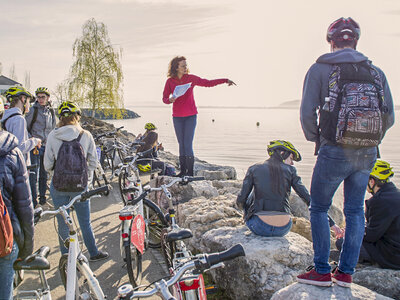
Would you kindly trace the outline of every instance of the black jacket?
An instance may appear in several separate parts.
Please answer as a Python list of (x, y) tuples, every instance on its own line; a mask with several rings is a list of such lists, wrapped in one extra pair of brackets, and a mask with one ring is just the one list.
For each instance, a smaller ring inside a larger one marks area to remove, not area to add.
[(28, 178), (28, 174), (24, 158), (20, 150), (17, 148), (18, 144), (17, 138), (13, 135), (5, 131), (0, 131), (0, 186), (4, 201), (10, 214), (14, 235), (14, 239), (17, 243), (19, 248), (19, 257), (24, 258), (32, 253), (33, 247), (33, 236), (34, 232), (33, 219), (33, 208), (31, 198), (31, 193)]
[(363, 245), (373, 260), (379, 264), (382, 268), (400, 269), (400, 191), (393, 183), (389, 182), (381, 187), (380, 189), (373, 197), (366, 201), (366, 225)]
[[(310, 202), (310, 195), (297, 173), (296, 168), (287, 164), (281, 163), (281, 167), (284, 179), (282, 183), (284, 185), (282, 189), (285, 193), (284, 196), (273, 193), (270, 184), (269, 159), (263, 163), (255, 164), (249, 168), (243, 181), (243, 185), (241, 191), (238, 196), (237, 201), (238, 207), (245, 207), (245, 220), (247, 220), (256, 213), (260, 211), (273, 211), (286, 212), (290, 214), (289, 199), (291, 191), (292, 186), (297, 193), (309, 206)], [(254, 186), (254, 200), (250, 202), (250, 207), (246, 208), (246, 202), (253, 188)]]

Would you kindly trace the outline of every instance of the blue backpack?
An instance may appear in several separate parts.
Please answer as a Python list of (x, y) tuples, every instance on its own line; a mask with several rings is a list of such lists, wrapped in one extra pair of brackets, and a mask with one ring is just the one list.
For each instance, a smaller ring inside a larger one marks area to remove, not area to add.
[(71, 141), (64, 141), (60, 147), (58, 152), (57, 159), (55, 163), (53, 179), (53, 185), (56, 190), (64, 192), (81, 192), (85, 190), (88, 184), (88, 165), (82, 145), (80, 144), (80, 140), (83, 134), (82, 130), (78, 137)]

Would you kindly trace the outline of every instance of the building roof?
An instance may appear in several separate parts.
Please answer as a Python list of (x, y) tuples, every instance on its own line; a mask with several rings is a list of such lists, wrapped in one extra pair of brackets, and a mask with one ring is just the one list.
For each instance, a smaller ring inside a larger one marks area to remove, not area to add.
[(21, 85), (21, 84), (9, 78), (2, 75), (0, 75), (0, 85), (7, 85), (11, 86), (16, 85)]

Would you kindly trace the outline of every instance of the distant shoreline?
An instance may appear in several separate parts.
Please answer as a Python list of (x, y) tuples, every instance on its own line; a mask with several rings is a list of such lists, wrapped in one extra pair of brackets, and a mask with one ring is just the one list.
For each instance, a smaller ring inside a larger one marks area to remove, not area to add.
[[(115, 109), (117, 110), (111, 109), (106, 108), (104, 109), (95, 111), (95, 115), (94, 118), (101, 120), (116, 120), (115, 115), (118, 111), (120, 112), (122, 116), (120, 119), (131, 119), (140, 118), (141, 116), (135, 112), (131, 110), (127, 109)], [(84, 116), (91, 117), (92, 115), (92, 109), (84, 108), (82, 109), (82, 113)]]

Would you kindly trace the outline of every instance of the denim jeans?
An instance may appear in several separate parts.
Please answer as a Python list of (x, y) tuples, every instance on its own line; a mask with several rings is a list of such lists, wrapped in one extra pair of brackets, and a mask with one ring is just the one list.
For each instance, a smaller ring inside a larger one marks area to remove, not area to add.
[(193, 142), (196, 124), (197, 124), (197, 115), (193, 115), (186, 117), (173, 117), (173, 122), (176, 135), (179, 145), (179, 156), (194, 156), (193, 147)]
[[(362, 243), (360, 250), (358, 262), (359, 261), (360, 263), (364, 262), (368, 262), (373, 263), (374, 261), (370, 256), (369, 254), (363, 245)], [(341, 251), (344, 239), (343, 238), (339, 238), (338, 240), (337, 238), (335, 245), (336, 243), (336, 248), (340, 251)]]
[[(95, 239), (91, 224), (90, 215), (90, 200), (83, 202), (75, 202), (74, 207), (79, 224), (86, 247), (90, 255), (90, 257), (98, 255), (98, 249), (95, 242)], [(68, 204), (72, 198), (80, 194), (80, 192), (65, 192), (57, 191), (51, 182), (50, 189), (50, 193), (55, 207), (57, 210), (60, 206)], [(69, 236), (69, 231), (67, 226), (64, 220), (61, 215), (57, 215), (57, 218), (59, 234), (63, 240), (59, 239), (61, 253), (63, 254), (68, 253), (68, 249), (64, 245), (63, 241)]]
[(344, 212), (346, 223), (345, 237), (339, 260), (339, 270), (348, 274), (353, 274), (357, 263), (364, 232), (364, 198), (370, 172), (376, 160), (377, 152), (375, 147), (360, 148), (356, 149), (325, 145), (320, 149), (312, 177), (311, 191), (310, 217), (312, 232), (314, 255), (314, 260), (316, 271), (321, 274), (328, 274), (331, 270), (328, 261), (330, 250), (330, 231), (327, 213), (332, 203), (333, 196), (340, 184), (344, 181)]
[(272, 226), (262, 221), (258, 216), (255, 215), (245, 222), (247, 226), (254, 234), (267, 237), (281, 237), (287, 234), (290, 230), (292, 226), (292, 222), (291, 218), (287, 225), (281, 226)]
[(37, 167), (29, 171), (29, 178), (32, 196), (33, 205), (36, 206), (38, 202), (37, 201), (37, 189), (38, 175), (39, 177), (39, 195), (40, 199), (46, 199), (47, 181), (47, 172), (46, 172), (43, 164), (45, 148), (43, 145), (39, 150), (39, 154), (35, 155), (31, 150), (30, 155), (31, 165), (37, 164)]
[(19, 250), (17, 245), (15, 241), (14, 242), (12, 251), (9, 255), (0, 258), (0, 300), (13, 300), (13, 286), (14, 272), (13, 265), (16, 260), (18, 256)]

